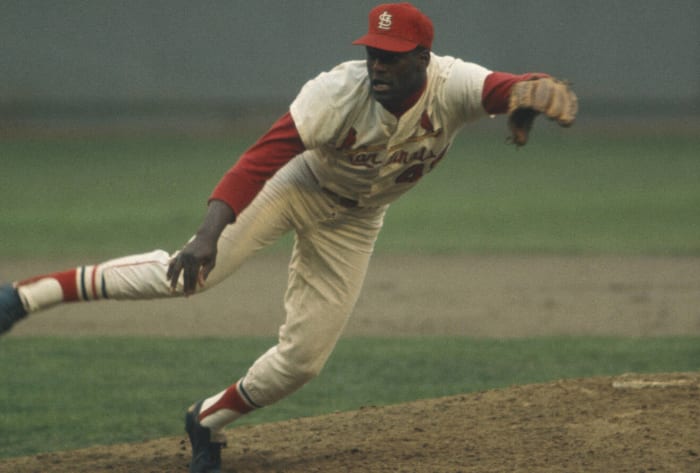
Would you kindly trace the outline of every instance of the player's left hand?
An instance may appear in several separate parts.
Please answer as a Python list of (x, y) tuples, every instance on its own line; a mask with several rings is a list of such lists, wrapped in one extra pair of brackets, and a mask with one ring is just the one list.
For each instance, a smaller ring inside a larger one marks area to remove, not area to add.
[(578, 109), (578, 99), (567, 83), (550, 77), (541, 77), (516, 83), (512, 88), (509, 101), (508, 117), (508, 124), (511, 132), (510, 141), (518, 146), (522, 146), (526, 144), (535, 118), (538, 114), (542, 113), (564, 127), (569, 127), (574, 123)]
[(197, 236), (184, 246), (184, 247), (170, 262), (166, 275), (171, 287), (172, 292), (176, 292), (181, 272), (183, 275), (183, 290), (185, 297), (195, 293), (198, 286), (203, 286), (207, 277), (214, 267), (216, 262), (217, 246), (217, 240), (203, 237)]

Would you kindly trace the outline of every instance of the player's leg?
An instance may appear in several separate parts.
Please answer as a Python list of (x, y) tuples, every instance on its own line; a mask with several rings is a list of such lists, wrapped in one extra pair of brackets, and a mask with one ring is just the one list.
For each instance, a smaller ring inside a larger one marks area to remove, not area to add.
[[(14, 323), (28, 314), (47, 309), (62, 303), (110, 299), (115, 300), (142, 300), (182, 295), (182, 275), (176, 291), (172, 291), (166, 273), (172, 255), (162, 250), (156, 250), (151, 252), (110, 260), (99, 264), (82, 266), (66, 270), (42, 275), (0, 286), (0, 333), (9, 330)], [(284, 208), (288, 203), (276, 194), (262, 191), (235, 223), (225, 228), (218, 242), (217, 263), (203, 287), (198, 287), (198, 292), (208, 289), (224, 279), (233, 272), (252, 254), (275, 241), (290, 229), (290, 219), (286, 216)]]
[(0, 333), (7, 331), (18, 318), (12, 319), (11, 314), (22, 313), (22, 316), (50, 308), (66, 302), (93, 301), (107, 299), (147, 299), (170, 296), (170, 291), (164, 277), (170, 256), (164, 250), (157, 250), (153, 252), (116, 259), (93, 265), (87, 265), (37, 276), (0, 287)]
[(270, 405), (292, 393), (319, 374), (335, 346), (353, 310), (362, 288), (375, 242), (383, 222), (384, 209), (358, 209), (349, 211), (349, 215), (339, 215), (338, 221), (330, 220), (319, 225), (319, 229), (298, 239), (289, 272), (289, 283), (285, 297), (286, 321), (280, 330), (278, 344), (255, 362), (240, 384), (251, 400), (262, 406)]
[[(295, 159), (279, 171), (250, 205), (239, 217), (236, 224), (226, 228), (220, 239), (220, 253), (225, 246), (232, 253), (222, 261), (219, 254), (216, 266), (207, 280), (216, 283), (221, 276), (229, 271), (229, 265), (236, 265), (238, 260), (236, 253), (239, 241), (258, 241), (267, 242), (267, 237), (261, 233), (257, 227), (261, 222), (269, 221), (273, 228), (294, 228), (301, 234), (309, 233), (307, 229), (329, 219), (335, 218), (336, 212), (319, 191), (318, 185), (302, 160)], [(249, 398), (242, 384), (237, 382), (226, 389), (191, 406), (186, 413), (186, 427), (192, 446), (192, 456), (191, 471), (203, 471), (216, 470), (220, 464), (220, 450), (225, 440), (221, 432), (221, 428), (238, 417), (257, 407), (255, 401)]]
[(47, 309), (64, 302), (92, 301), (115, 298), (126, 299), (148, 299), (169, 296), (170, 292), (163, 277), (170, 258), (169, 254), (162, 250), (110, 260), (99, 264), (82, 266), (62, 271), (37, 276), (14, 283), (27, 311), (31, 313)]
[(384, 209), (365, 209), (343, 210), (334, 209), (331, 213), (336, 215), (321, 222), (314, 222), (314, 228), (305, 227), (298, 230), (289, 271), (289, 283), (285, 298), (286, 320), (279, 333), (279, 343), (257, 359), (244, 377), (225, 390), (194, 406), (200, 424), (210, 429), (214, 437), (226, 425), (241, 416), (257, 408), (269, 405), (291, 394), (317, 375), (325, 364), (346, 324), (360, 293), (375, 241), (382, 224)]
[[(83, 302), (105, 300), (143, 300), (178, 296), (182, 295), (182, 275), (176, 291), (172, 291), (166, 273), (172, 255), (162, 250), (156, 250), (151, 252), (114, 259), (95, 265), (87, 265), (42, 275), (0, 286), (0, 334), (10, 329), (12, 325), (29, 314), (48, 309), (62, 303)], [(212, 287), (236, 270), (249, 256), (262, 247), (273, 242), (289, 229), (282, 220), (270, 218), (260, 218), (251, 222), (254, 228), (248, 228), (247, 233), (258, 235), (253, 239), (239, 238), (242, 232), (230, 232), (233, 227), (242, 227), (237, 223), (226, 228), (219, 241), (217, 264), (204, 286), (198, 288), (198, 293)]]

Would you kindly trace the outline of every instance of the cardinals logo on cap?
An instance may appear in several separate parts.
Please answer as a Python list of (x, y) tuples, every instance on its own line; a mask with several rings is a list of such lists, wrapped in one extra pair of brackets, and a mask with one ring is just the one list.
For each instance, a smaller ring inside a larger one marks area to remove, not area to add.
[(379, 5), (372, 9), (369, 14), (368, 33), (353, 42), (353, 44), (362, 45), (387, 51), (402, 53), (410, 51), (420, 46), (430, 49), (432, 45), (434, 31), (432, 21), (418, 9), (409, 3), (390, 3)]
[(379, 15), (378, 29), (386, 30), (390, 30), (392, 25), (392, 16), (388, 11), (384, 11), (381, 15)]

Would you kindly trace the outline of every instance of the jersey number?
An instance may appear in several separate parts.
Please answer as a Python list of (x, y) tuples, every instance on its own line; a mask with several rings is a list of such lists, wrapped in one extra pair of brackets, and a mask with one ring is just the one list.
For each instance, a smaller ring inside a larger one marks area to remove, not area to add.
[(423, 177), (424, 169), (424, 164), (417, 164), (408, 168), (403, 172), (396, 178), (395, 183), (413, 183), (417, 181)]

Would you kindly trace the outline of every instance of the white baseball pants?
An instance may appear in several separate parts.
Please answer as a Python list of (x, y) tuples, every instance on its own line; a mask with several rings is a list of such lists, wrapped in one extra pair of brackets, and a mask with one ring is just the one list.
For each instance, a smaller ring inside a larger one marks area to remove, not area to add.
[[(235, 223), (226, 227), (219, 240), (216, 265), (201, 291), (220, 282), (235, 271), (248, 257), (277, 240), (292, 229), (296, 234), (289, 270), (288, 286), (285, 296), (286, 320), (279, 330), (279, 342), (256, 360), (242, 380), (245, 391), (257, 406), (266, 406), (290, 394), (318, 374), (332, 351), (358, 299), (377, 236), (382, 226), (386, 206), (366, 208), (345, 208), (335, 203), (333, 198), (322, 190), (302, 158), (296, 157), (276, 173), (254, 200), (238, 217)], [(103, 279), (106, 295), (112, 299), (141, 299), (173, 296), (165, 276), (170, 257), (165, 251), (159, 251), (113, 260), (94, 267), (98, 275), (86, 276), (88, 280)]]

